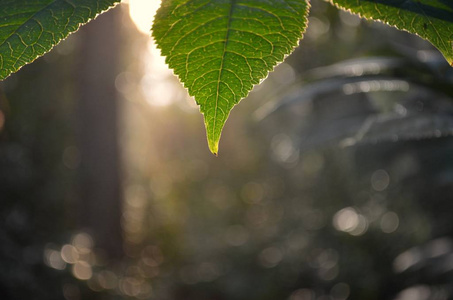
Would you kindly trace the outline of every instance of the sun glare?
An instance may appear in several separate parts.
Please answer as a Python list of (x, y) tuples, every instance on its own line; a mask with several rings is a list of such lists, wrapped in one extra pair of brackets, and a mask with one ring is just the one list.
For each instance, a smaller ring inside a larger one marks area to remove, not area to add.
[[(147, 46), (143, 51), (142, 56), (143, 64), (145, 73), (140, 83), (141, 89), (144, 95), (146, 102), (153, 106), (166, 106), (172, 103), (177, 96), (175, 93), (176, 92), (169, 79), (172, 75), (172, 71), (168, 69), (164, 58), (160, 55), (160, 51), (156, 47), (152, 38), (150, 38)], [(161, 0), (130, 0), (127, 2), (129, 5), (129, 14), (136, 27), (140, 32), (150, 36), (150, 34), (153, 18), (161, 3)]]
[(129, 0), (129, 13), (131, 18), (139, 31), (149, 35), (154, 15), (161, 3), (161, 0)]

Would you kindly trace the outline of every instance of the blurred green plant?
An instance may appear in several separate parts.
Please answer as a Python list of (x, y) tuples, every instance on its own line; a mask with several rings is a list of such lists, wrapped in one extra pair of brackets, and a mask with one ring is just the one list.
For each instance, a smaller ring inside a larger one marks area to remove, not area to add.
[[(287, 55), (291, 53), (307, 27), (307, 15), (310, 4), (308, 0), (196, 0), (163, 0), (153, 26), (154, 37), (163, 54), (167, 57), (166, 61), (187, 88), (190, 95), (194, 96), (204, 116), (209, 148), (216, 155), (222, 129), (232, 108), (258, 83)], [(0, 79), (3, 79), (48, 51), (80, 26), (119, 2), (118, 0), (0, 0)], [(368, 19), (379, 20), (427, 39), (442, 52), (449, 63), (453, 65), (453, 5), (448, 0), (377, 0), (355, 1), (331, 0), (332, 4)]]

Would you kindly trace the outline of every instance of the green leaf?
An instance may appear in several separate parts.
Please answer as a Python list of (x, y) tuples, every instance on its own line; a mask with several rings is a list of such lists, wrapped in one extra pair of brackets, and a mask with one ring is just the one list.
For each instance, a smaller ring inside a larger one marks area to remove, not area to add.
[(353, 0), (330, 0), (333, 4), (369, 19), (378, 20), (406, 31), (416, 34), (429, 41), (440, 50), (449, 63), (453, 66), (453, 0)]
[(76, 31), (80, 26), (120, 1), (118, 0), (0, 0), (0, 80), (4, 79), (14, 72), (20, 69), (24, 65), (33, 61), (40, 56), (51, 50), (58, 42), (65, 38), (72, 32)]
[(268, 72), (296, 47), (306, 27), (309, 4), (306, 0), (165, 0), (156, 14), (153, 27), (153, 35), (167, 62), (197, 102), (204, 117), (209, 148), (216, 156), (221, 132), (231, 110), (242, 98), (246, 97), (252, 88), (267, 76)]

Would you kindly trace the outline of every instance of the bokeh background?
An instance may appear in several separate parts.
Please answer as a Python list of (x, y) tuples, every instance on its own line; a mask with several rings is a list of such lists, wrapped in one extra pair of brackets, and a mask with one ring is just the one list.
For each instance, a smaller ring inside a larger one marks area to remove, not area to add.
[(129, 0), (93, 21), (32, 64), (0, 83), (0, 298), (50, 300), (128, 299), (221, 300), (334, 300), (357, 299), (440, 300), (453, 299), (453, 157), (452, 120), (453, 72), (437, 51), (417, 37), (377, 23), (364, 21), (321, 1), (313, 1), (309, 28), (299, 48), (233, 110), (223, 133), (218, 159), (208, 152), (202, 118), (195, 103), (166, 66), (148, 33), (154, 12), (160, 4), (158, 0)]

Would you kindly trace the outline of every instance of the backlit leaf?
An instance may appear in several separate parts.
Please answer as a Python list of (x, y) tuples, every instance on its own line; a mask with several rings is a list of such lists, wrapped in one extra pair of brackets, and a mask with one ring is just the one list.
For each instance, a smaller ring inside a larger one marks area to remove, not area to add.
[(60, 41), (76, 30), (82, 25), (120, 1), (118, 0), (0, 0), (0, 80), (5, 78), (22, 67), (24, 65), (33, 61), (47, 52)]
[(416, 34), (429, 41), (442, 52), (449, 63), (453, 65), (453, 0), (352, 0), (331, 0), (331, 2), (342, 8), (346, 9), (368, 19), (379, 20), (403, 30)]
[(231, 110), (242, 98), (246, 97), (255, 84), (266, 77), (269, 71), (296, 47), (306, 27), (309, 4), (306, 0), (165, 0), (156, 14), (153, 27), (153, 35), (167, 62), (197, 102), (204, 117), (209, 148), (216, 155), (218, 151), (218, 144), (222, 130)]

